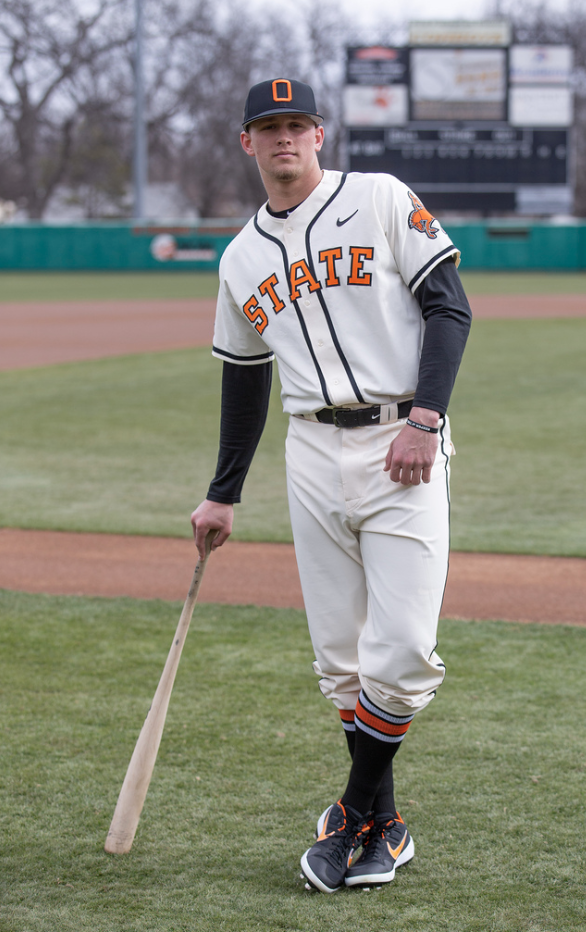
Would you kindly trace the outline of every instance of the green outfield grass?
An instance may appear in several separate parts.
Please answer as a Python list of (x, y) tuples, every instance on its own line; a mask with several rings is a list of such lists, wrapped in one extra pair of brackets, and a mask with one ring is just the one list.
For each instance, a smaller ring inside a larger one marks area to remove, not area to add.
[[(79, 300), (112, 300), (216, 297), (219, 278), (215, 272), (14, 272), (0, 271), (0, 301), (56, 301)], [(556, 272), (467, 272), (464, 265), (460, 275), (469, 294), (545, 294), (586, 293), (586, 273)]]
[[(221, 364), (205, 348), (0, 373), (0, 525), (189, 536), (189, 512), (206, 494), (217, 456)], [(562, 320), (477, 321), (474, 325), (451, 407), (456, 454), (452, 476), (452, 542), (455, 549), (586, 556), (584, 461), (586, 457), (586, 411), (583, 401), (583, 361), (586, 355), (586, 319)], [(275, 387), (268, 424), (245, 487), (243, 504), (237, 507), (236, 538), (252, 540), (290, 540), (284, 473), (284, 438), (287, 426)]]
[(215, 272), (41, 272), (12, 272), (0, 271), (0, 301), (13, 302), (104, 300), (119, 300), (216, 297), (219, 277)]
[[(188, 350), (0, 373), (0, 525), (186, 536), (190, 534), (189, 514), (205, 495), (216, 465), (222, 365), (207, 348)], [(275, 389), (270, 417), (247, 484), (246, 504), (242, 508), (238, 534), (246, 539), (290, 540), (284, 476), (284, 438), (287, 424)]]
[(484, 623), (442, 622), (439, 647), (449, 673), (432, 706), (415, 721), (396, 761), (397, 804), (415, 839), (416, 857), (387, 888), (372, 892), (343, 891), (331, 897), (303, 891), (298, 858), (311, 843), (316, 817), (344, 788), (349, 761), (337, 714), (319, 694), (304, 617), (301, 612), (243, 607), (198, 606), (182, 658), (154, 776), (131, 854), (120, 857), (105, 855), (103, 845), (121, 783), (175, 630), (179, 604), (37, 596), (0, 592), (0, 679), (2, 699), (0, 793), (0, 929), (16, 932), (328, 932), (584, 932), (586, 917), (582, 812), (586, 773), (586, 738), (577, 724), (586, 714), (583, 674), (586, 630), (575, 628)]
[(466, 271), (465, 262), (460, 269), (461, 279), (468, 294), (570, 294), (574, 293), (586, 294), (586, 273), (561, 271), (549, 272), (530, 271), (520, 272)]
[(586, 458), (586, 407), (584, 403), (584, 360), (586, 352), (586, 319), (546, 320), (478, 321), (474, 324), (450, 408), (457, 454), (453, 462), (452, 503), (453, 546), (457, 549), (586, 556), (586, 486), (584, 482), (584, 462)]

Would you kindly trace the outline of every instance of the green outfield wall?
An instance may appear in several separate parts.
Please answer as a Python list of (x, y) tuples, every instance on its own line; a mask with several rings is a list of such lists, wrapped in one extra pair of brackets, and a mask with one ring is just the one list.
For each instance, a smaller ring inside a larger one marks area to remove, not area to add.
[[(0, 270), (165, 270), (171, 272), (179, 270), (215, 270), (226, 246), (246, 220), (207, 220), (191, 224), (103, 223), (60, 225), (33, 223), (0, 226)], [(489, 220), (484, 222), (445, 222), (444, 227), (462, 252), (464, 268), (490, 270), (586, 270), (586, 223), (556, 223)]]

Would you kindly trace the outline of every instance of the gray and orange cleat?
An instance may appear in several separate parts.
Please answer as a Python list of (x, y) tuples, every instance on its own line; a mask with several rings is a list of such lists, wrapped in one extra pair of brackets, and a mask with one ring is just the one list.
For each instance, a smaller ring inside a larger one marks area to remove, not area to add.
[(395, 875), (395, 869), (413, 858), (414, 854), (414, 844), (409, 832), (399, 814), (395, 817), (387, 813), (375, 816), (371, 829), (364, 842), (363, 851), (346, 872), (345, 881), (346, 886), (366, 886), (383, 884), (392, 881)]
[(339, 800), (326, 811), (316, 843), (301, 857), (301, 866), (304, 874), (311, 886), (324, 893), (332, 893), (344, 886), (344, 879), (353, 855), (363, 843), (369, 828), (368, 820), (350, 806), (343, 806)]

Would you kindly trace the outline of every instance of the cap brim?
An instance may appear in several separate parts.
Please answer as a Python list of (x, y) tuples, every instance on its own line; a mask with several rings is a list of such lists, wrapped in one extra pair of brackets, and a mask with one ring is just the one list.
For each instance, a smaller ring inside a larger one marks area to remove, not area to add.
[(264, 112), (245, 122), (242, 125), (245, 129), (253, 123), (259, 120), (270, 116), (282, 114), (296, 114), (305, 115), (309, 117), (318, 125), (322, 123), (324, 118), (321, 115), (303, 110), (280, 108), (276, 108)]

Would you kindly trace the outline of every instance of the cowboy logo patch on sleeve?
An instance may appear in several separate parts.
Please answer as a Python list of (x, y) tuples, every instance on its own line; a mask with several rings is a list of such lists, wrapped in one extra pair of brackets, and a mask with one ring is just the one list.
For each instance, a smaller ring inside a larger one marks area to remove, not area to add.
[(429, 239), (436, 239), (439, 231), (434, 225), (437, 221), (430, 212), (426, 209), (422, 203), (410, 190), (408, 193), (414, 208), (410, 213), (408, 219), (408, 224), (409, 228), (425, 234)]

